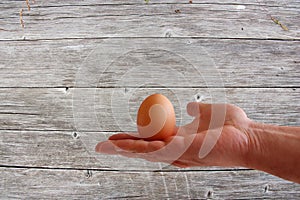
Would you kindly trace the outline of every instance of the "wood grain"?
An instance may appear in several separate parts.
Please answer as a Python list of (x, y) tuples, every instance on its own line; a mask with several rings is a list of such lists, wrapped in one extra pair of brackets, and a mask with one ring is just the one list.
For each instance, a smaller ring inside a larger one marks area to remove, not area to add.
[(45, 41), (1, 42), (0, 49), (0, 87), (130, 87), (150, 87), (160, 85), (167, 87), (269, 87), (300, 87), (300, 55), (296, 52), (300, 52), (300, 41), (223, 40), (179, 39), (153, 39), (130, 39), (116, 38), (114, 39)]
[[(25, 39), (30, 40), (49, 39), (82, 38), (117, 37), (191, 37), (214, 38), (245, 38), (268, 39), (300, 39), (299, 29), (300, 25), (299, 14), (299, 1), (294, 1), (287, 3), (281, 2), (281, 6), (274, 6), (274, 3), (258, 4), (260, 3), (248, 4), (240, 7), (238, 2), (228, 1), (229, 3), (203, 4), (188, 4), (187, 0), (184, 4), (151, 4), (147, 5), (141, 1), (135, 5), (127, 4), (104, 4), (70, 5), (72, 2), (55, 5), (58, 1), (52, 3), (44, 3), (39, 6), (33, 7), (30, 12), (24, 10), (23, 17), (25, 25), (24, 30), (19, 23), (19, 11), (21, 7), (26, 8), (25, 2), (6, 1), (0, 9), (1, 28), (0, 35), (0, 40), (21, 40)], [(289, 31), (285, 31), (271, 20), (271, 16), (275, 17), (283, 24), (288, 27)], [(175, 10), (181, 10), (177, 14)]]
[[(189, 1), (167, 0), (149, 0), (148, 4), (144, 1), (136, 0), (128, 0), (125, 2), (122, 0), (113, 0), (115, 1), (107, 0), (98, 1), (96, 0), (89, 0), (81, 1), (67, 0), (63, 1), (57, 0), (50, 0), (46, 1), (36, 1), (35, 3), (31, 2), (30, 3), (32, 7), (45, 6), (45, 7), (50, 6), (66, 6), (83, 5), (81, 6), (88, 5), (107, 5), (105, 4), (114, 5), (124, 5), (137, 4), (141, 5), (157, 4), (190, 4)], [(287, 6), (294, 7), (299, 6), (299, 2), (296, 0), (291, 0), (287, 2), (286, 0), (280, 0), (276, 1), (276, 5), (274, 0), (255, 1), (251, 2), (244, 0), (215, 0), (207, 1), (197, 0), (193, 0), (192, 3), (195, 4), (233, 4), (250, 5), (267, 5), (275, 7), (289, 7)], [(2, 0), (0, 5), (7, 6), (11, 6), (26, 5), (25, 2), (18, 0)]]
[(217, 172), (213, 171), (209, 172), (119, 172), (84, 170), (54, 170), (1, 168), (2, 182), (5, 186), (0, 188), (0, 198), (12, 198), (17, 199), (25, 196), (31, 199), (37, 199), (42, 196), (45, 199), (63, 199), (71, 197), (74, 199), (108, 199), (118, 199), (122, 198), (129, 199), (216, 199), (267, 199), (275, 197), (281, 199), (296, 199), (300, 198), (300, 185), (291, 183), (264, 173), (255, 171), (221, 171)]
[(223, 90), (218, 88), (214, 89), (198, 88), (137, 88), (105, 88), (94, 89), (84, 88), (70, 89), (67, 91), (63, 88), (46, 89), (42, 88), (13, 88), (9, 89), (0, 89), (0, 126), (2, 130), (66, 130), (91, 131), (136, 131), (135, 121), (137, 109), (144, 98), (153, 93), (161, 93), (166, 95), (173, 103), (175, 108), (177, 119), (177, 125), (188, 123), (192, 118), (186, 114), (185, 107), (188, 102), (196, 100), (197, 95), (203, 98), (204, 102), (226, 102), (235, 104), (243, 108), (251, 119), (261, 122), (283, 125), (299, 125), (299, 90), (290, 88), (283, 89), (279, 88), (236, 88)]

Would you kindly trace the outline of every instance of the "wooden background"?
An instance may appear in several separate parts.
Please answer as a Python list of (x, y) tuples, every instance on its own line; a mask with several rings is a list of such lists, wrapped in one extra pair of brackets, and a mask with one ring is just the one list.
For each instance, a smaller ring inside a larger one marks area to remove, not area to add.
[[(221, 0), (201, 1), (193, 0), (192, 4), (187, 0), (150, 0), (148, 5), (142, 0), (103, 0), (61, 1), (53, 0), (30, 2), (31, 10), (28, 12), (25, 0), (5, 0), (0, 2), (0, 140), (1, 166), (0, 199), (27, 199), (155, 199), (246, 199), (253, 198), (300, 199), (300, 185), (292, 183), (259, 171), (241, 168), (202, 168), (180, 169), (162, 164), (113, 156), (99, 155), (93, 152), (94, 145), (99, 141), (116, 132), (134, 130), (132, 123), (141, 100), (150, 93), (160, 92), (168, 96), (174, 103), (176, 109), (178, 124), (184, 124), (190, 120), (184, 112), (185, 103), (201, 98), (205, 101), (218, 101), (225, 95), (226, 102), (233, 103), (243, 108), (251, 119), (262, 122), (283, 125), (300, 126), (300, 0), (259, 0), (251, 2), (243, 0)], [(223, 79), (209, 84), (189, 70), (190, 64), (176, 55), (188, 54), (193, 60), (192, 65), (203, 66), (206, 54), (213, 62), (212, 68), (201, 68), (203, 74), (212, 80)], [(189, 81), (184, 81), (160, 72), (169, 66)], [(126, 75), (130, 68), (150, 65), (149, 67)], [(19, 13), (22, 7), (25, 28), (21, 28)], [(271, 16), (287, 27), (288, 31), (272, 21)], [(129, 110), (123, 104), (127, 97)], [(121, 118), (125, 112), (132, 118)], [(144, 79), (146, 84), (139, 85)], [(120, 81), (125, 75), (126, 81)], [(214, 78), (216, 71), (220, 74)]]

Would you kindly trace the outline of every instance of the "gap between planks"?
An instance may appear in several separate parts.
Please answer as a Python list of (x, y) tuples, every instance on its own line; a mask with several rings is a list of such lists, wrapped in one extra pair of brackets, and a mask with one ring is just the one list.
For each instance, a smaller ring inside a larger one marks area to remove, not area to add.
[[(168, 89), (295, 89), (300, 88), (300, 86), (273, 86), (268, 87), (264, 86), (226, 86), (222, 87), (216, 86), (208, 86), (210, 87), (202, 86), (171, 86), (173, 87), (168, 87)], [(1, 87), (0, 85), (0, 89), (67, 89), (65, 90), (74, 89), (112, 89), (116, 88), (121, 89), (127, 89), (125, 88), (134, 89), (138, 87), (134, 86), (106, 86), (88, 87), (76, 87), (72, 86), (68, 87), (64, 86), (59, 87), (42, 87), (38, 86), (34, 87), (23, 86), (17, 87)], [(154, 86), (142, 86), (137, 88), (141, 89), (166, 89), (166, 88)]]
[(254, 169), (242, 168), (222, 168), (218, 169), (214, 168), (210, 169), (177, 169), (179, 170), (173, 169), (166, 169), (152, 170), (148, 170), (128, 169), (108, 169), (102, 168), (104, 169), (94, 168), (84, 168), (64, 167), (43, 167), (33, 166), (29, 166), (23, 165), (25, 166), (11, 165), (0, 165), (0, 168), (20, 169), (31, 169), (50, 170), (76, 170), (81, 171), (88, 170), (92, 171), (109, 172), (137, 172), (141, 173), (156, 172), (225, 172), (244, 171), (255, 171)]
[[(45, 38), (29, 39), (25, 37), (21, 39), (1, 39), (0, 37), (0, 42), (18, 42), (25, 41), (23, 42), (46, 41), (54, 41), (73, 40), (89, 40), (116, 39), (166, 39), (166, 37), (157, 37), (155, 36), (151, 37), (147, 36), (147, 37), (136, 36), (128, 37), (130, 36), (123, 37), (117, 36), (113, 36), (115, 37), (73, 37), (53, 38)], [(200, 37), (194, 36), (173, 36), (168, 39), (188, 39), (209, 40), (233, 40), (254, 41), (288, 41), (300, 41), (300, 38), (271, 38), (273, 37), (267, 38), (262, 38), (242, 37), (212, 37), (198, 36)]]

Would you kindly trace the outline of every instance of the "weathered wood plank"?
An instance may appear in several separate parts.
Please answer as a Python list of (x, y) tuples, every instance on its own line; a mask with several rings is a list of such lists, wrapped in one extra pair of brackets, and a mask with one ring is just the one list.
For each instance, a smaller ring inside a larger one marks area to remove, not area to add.
[(100, 199), (118, 199), (122, 198), (129, 199), (197, 199), (267, 199), (271, 198), (288, 199), (296, 199), (300, 198), (300, 185), (288, 182), (270, 175), (261, 172), (253, 171), (212, 172), (127, 172), (111, 172), (76, 170), (58, 170), (26, 169), (0, 168), (2, 179), (0, 190), (1, 198), (12, 198), (16, 199), (21, 198), (39, 199), (41, 196), (44, 199)]
[[(78, 168), (83, 169), (87, 168), (100, 169), (149, 169), (158, 169), (158, 165), (154, 164), (146, 165), (147, 161), (129, 159), (130, 160), (117, 156), (109, 156), (95, 153), (94, 148), (97, 142), (104, 141), (107, 137), (114, 133), (87, 133), (74, 135), (75, 132), (49, 131), (0, 131), (1, 135), (1, 145), (0, 149), (1, 155), (1, 165), (12, 166), (44, 167), (57, 168)], [(115, 161), (119, 165), (114, 164)]]
[(186, 114), (185, 107), (188, 102), (195, 101), (195, 96), (199, 95), (206, 102), (226, 102), (235, 104), (244, 109), (250, 118), (257, 121), (276, 124), (287, 125), (299, 125), (299, 95), (300, 97), (299, 89), (285, 88), (236, 88), (223, 90), (219, 88), (212, 89), (202, 88), (137, 88), (99, 88), (95, 89), (87, 88), (72, 88), (66, 91), (64, 88), (55, 88), (51, 89), (43, 88), (19, 88), (4, 89), (0, 89), (0, 126), (2, 130), (8, 129), (19, 130), (66, 130), (91, 131), (136, 131), (135, 121), (136, 113), (142, 100), (149, 95), (155, 93), (164, 93), (173, 103), (175, 108), (177, 119), (177, 124), (184, 124), (190, 122), (191, 118)]
[[(224, 40), (170, 39), (116, 39), (103, 40), (80, 40), (5, 42), (0, 42), (0, 87), (119, 87), (136, 86), (146, 78), (146, 84), (142, 87), (149, 87), (159, 84), (168, 87), (197, 87), (201, 86), (236, 87), (300, 87), (300, 42), (294, 41)], [(211, 84), (203, 79), (215, 80)], [(126, 81), (120, 81), (125, 75)], [(163, 75), (170, 72), (169, 76)]]
[[(125, 2), (122, 0), (113, 0), (115, 1), (107, 0), (98, 1), (96, 0), (86, 0), (82, 1), (66, 0), (62, 1), (58, 0), (50, 0), (46, 1), (37, 1), (34, 3), (30, 2), (31, 7), (46, 6), (66, 6), (83, 5), (81, 6), (88, 5), (97, 5), (108, 4), (112, 5), (135, 4), (146, 5), (151, 4), (164, 4), (168, 3), (177, 4), (189, 4), (189, 0), (188, 1), (182, 0), (181, 1), (175, 0), (151, 0), (146, 4), (145, 1), (137, 0), (128, 0)], [(288, 0), (290, 1), (282, 0), (275, 1), (273, 0), (263, 0), (250, 2), (246, 0), (215, 0), (207, 1), (197, 0), (193, 0), (192, 3), (195, 4), (229, 4), (262, 5), (267, 5), (275, 7), (284, 7), (286, 6), (295, 7), (299, 5), (299, 1), (295, 0)], [(0, 5), (7, 6), (15, 6), (26, 5), (22, 0), (4, 0), (0, 2)]]
[[(254, 38), (265, 39), (269, 38), (286, 39), (300, 39), (299, 2), (295, 1), (290, 3), (296, 3), (286, 6), (275, 6), (273, 2), (266, 5), (257, 3), (255, 5), (249, 4), (241, 6), (237, 3), (225, 4), (153, 4), (145, 5), (142, 0), (139, 4), (132, 5), (128, 4), (117, 4), (113, 5), (107, 4), (60, 6), (53, 5), (45, 7), (47, 3), (37, 7), (32, 8), (30, 12), (24, 10), (23, 17), (25, 24), (24, 30), (20, 27), (19, 11), (21, 7), (26, 8), (25, 2), (21, 2), (19, 8), (15, 2), (7, 2), (1, 9), (0, 15), (1, 23), (0, 40), (21, 40), (24, 38), (32, 40), (43, 39), (80, 38), (111, 37), (184, 37), (233, 38)], [(285, 31), (277, 24), (272, 21), (270, 16), (272, 16), (288, 27), (289, 31)], [(177, 14), (174, 10), (180, 10)], [(70, 0), (68, 4), (73, 4)]]

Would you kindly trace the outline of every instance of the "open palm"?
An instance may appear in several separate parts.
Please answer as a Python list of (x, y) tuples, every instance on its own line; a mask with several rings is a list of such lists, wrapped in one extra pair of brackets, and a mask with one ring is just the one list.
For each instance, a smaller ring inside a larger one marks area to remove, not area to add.
[[(97, 152), (109, 154), (117, 154), (129, 157), (135, 157), (144, 159), (155, 162), (164, 162), (172, 164), (179, 167), (206, 166), (244, 166), (245, 161), (248, 150), (248, 134), (247, 130), (251, 120), (246, 115), (242, 109), (236, 106), (229, 104), (206, 104), (193, 102), (188, 104), (187, 109), (188, 114), (195, 118), (191, 123), (176, 128), (174, 134), (164, 140), (148, 141), (132, 136), (129, 132), (128, 134), (122, 133), (113, 135), (106, 141), (98, 143), (95, 149)], [(207, 151), (205, 157), (199, 157), (199, 153), (204, 142), (212, 147)]]

